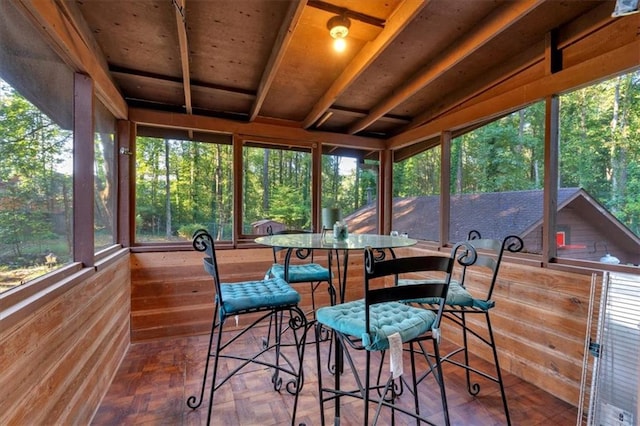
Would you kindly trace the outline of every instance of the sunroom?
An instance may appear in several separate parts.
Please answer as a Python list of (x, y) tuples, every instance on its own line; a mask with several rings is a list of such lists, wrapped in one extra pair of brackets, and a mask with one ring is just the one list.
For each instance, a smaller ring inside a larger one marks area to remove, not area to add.
[[(272, 249), (254, 241), (272, 229), (305, 229), (316, 233), (342, 219), (353, 234), (407, 233), (417, 244), (399, 251), (401, 255), (447, 254), (474, 229), (490, 239), (518, 235), (524, 242), (523, 251), (505, 256), (493, 297), (496, 303), (494, 326), (502, 371), (544, 390), (587, 416), (597, 341), (596, 331), (603, 279), (611, 273), (637, 275), (640, 262), (640, 19), (637, 1), (491, 1), (387, 0), (383, 1), (9, 0), (0, 2), (0, 344), (0, 424), (91, 424), (124, 358), (134, 345), (209, 334), (215, 291), (190, 240), (194, 230), (205, 228), (214, 236), (221, 270), (232, 282), (261, 277), (272, 264)], [(346, 299), (362, 298), (362, 255), (349, 256)], [(336, 15), (348, 23), (342, 52), (335, 51), (329, 23)], [(637, 419), (638, 371), (636, 365), (632, 403), (619, 409)], [(443, 328), (443, 338), (456, 346), (461, 337)], [(304, 309), (311, 309), (310, 294), (301, 291)], [(475, 356), (491, 360), (489, 351), (479, 350)]]

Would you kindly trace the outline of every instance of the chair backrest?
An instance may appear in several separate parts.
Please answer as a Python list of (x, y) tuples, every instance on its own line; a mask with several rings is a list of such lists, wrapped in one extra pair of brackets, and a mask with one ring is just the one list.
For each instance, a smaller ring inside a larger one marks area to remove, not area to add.
[(485, 300), (490, 300), (495, 286), (505, 250), (514, 253), (521, 251), (524, 245), (523, 241), (518, 235), (509, 235), (502, 240), (496, 239), (483, 239), (479, 231), (473, 230), (469, 232), (467, 242), (471, 244), (477, 251), (477, 260), (471, 265), (463, 266), (460, 280), (460, 284), (464, 287), (468, 267), (483, 267), (489, 269), (491, 277), (490, 282), (485, 296)]
[(200, 229), (194, 232), (192, 244), (196, 251), (203, 252), (209, 257), (203, 258), (204, 268), (213, 278), (216, 294), (220, 302), (222, 302), (221, 298), (222, 293), (220, 290), (220, 282), (215, 252), (214, 241), (211, 235), (204, 229)]
[[(369, 329), (369, 307), (374, 304), (395, 301), (403, 301), (427, 298), (440, 298), (436, 322), (433, 327), (438, 327), (444, 306), (453, 268), (456, 261), (464, 267), (476, 261), (476, 252), (473, 246), (466, 242), (462, 242), (455, 245), (450, 257), (438, 256), (419, 256), (396, 258), (386, 260), (376, 261), (376, 253), (368, 246), (364, 253), (365, 301), (366, 311), (365, 315), (367, 331)], [(442, 276), (424, 283), (401, 286), (396, 286), (370, 289), (370, 280), (381, 277), (392, 276), (395, 280), (400, 275), (420, 272), (431, 273), (438, 273)]]

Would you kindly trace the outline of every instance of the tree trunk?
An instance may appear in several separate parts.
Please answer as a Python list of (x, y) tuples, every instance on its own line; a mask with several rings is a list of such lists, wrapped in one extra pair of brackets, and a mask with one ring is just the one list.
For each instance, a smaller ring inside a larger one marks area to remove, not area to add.
[(170, 148), (169, 140), (165, 138), (165, 183), (166, 181), (165, 190), (165, 199), (166, 221), (166, 226), (165, 235), (168, 240), (172, 234), (171, 213), (171, 201), (170, 178), (169, 155)]

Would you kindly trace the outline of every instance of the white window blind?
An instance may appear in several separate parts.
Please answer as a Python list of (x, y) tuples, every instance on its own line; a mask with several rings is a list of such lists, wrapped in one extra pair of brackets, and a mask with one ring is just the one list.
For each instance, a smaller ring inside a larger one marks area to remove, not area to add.
[(640, 276), (620, 273), (604, 273), (603, 280), (597, 342), (592, 347), (594, 358), (592, 393), (590, 400), (589, 425), (608, 426), (629, 426), (638, 424), (638, 386), (640, 371)]

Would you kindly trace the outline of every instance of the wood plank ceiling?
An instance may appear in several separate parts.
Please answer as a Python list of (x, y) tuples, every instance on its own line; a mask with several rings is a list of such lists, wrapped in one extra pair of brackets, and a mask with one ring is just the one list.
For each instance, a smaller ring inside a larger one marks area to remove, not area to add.
[[(508, 78), (523, 83), (549, 71), (543, 67), (549, 34), (568, 34), (576, 21), (588, 16), (603, 26), (614, 7), (611, 1), (511, 0), (309, 0), (305, 1), (265, 0), (67, 0), (64, 5), (77, 26), (91, 33), (113, 80), (130, 106), (232, 119), (247, 122), (272, 123), (306, 129), (387, 139), (428, 122), (482, 95)], [(333, 49), (326, 22), (337, 14), (345, 14), (351, 21), (345, 52), (337, 53)]]

